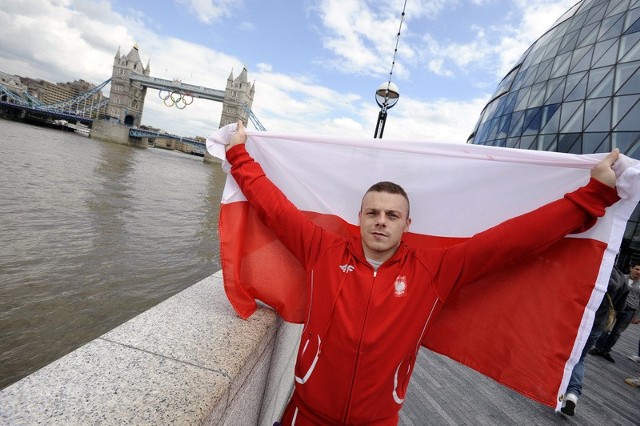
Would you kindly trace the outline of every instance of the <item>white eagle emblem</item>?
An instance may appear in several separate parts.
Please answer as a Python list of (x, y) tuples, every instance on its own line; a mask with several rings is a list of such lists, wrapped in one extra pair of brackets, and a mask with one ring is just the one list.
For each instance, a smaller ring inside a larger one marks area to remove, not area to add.
[(406, 277), (404, 276), (398, 276), (395, 281), (394, 286), (394, 296), (397, 297), (401, 297), (405, 295), (407, 286)]

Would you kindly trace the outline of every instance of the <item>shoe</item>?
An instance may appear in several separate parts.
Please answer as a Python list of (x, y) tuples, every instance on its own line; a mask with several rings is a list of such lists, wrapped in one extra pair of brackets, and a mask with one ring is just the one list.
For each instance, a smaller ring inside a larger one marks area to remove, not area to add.
[(608, 361), (612, 363), (615, 363), (615, 361), (609, 352), (604, 352), (601, 350), (596, 348), (592, 348), (588, 353), (588, 354), (602, 357)]
[(628, 358), (629, 359), (635, 362), (640, 362), (640, 356), (638, 355), (629, 355)]
[(565, 401), (562, 407), (561, 408), (561, 412), (569, 416), (574, 416), (575, 412), (576, 404), (577, 406), (578, 397), (577, 395), (570, 393), (565, 396)]
[(612, 363), (615, 363), (615, 361), (609, 352), (605, 352), (607, 353), (603, 353), (599, 356), (601, 356), (608, 361)]
[(625, 383), (629, 384), (631, 386), (636, 387), (640, 387), (640, 378), (627, 378), (626, 380), (625, 378)]

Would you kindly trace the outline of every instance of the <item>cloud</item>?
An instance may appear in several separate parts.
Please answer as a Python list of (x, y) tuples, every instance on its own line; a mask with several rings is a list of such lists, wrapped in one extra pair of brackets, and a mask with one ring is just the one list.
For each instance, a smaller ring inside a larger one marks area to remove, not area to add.
[(360, 101), (360, 97), (355, 94), (338, 92), (315, 82), (312, 77), (301, 75), (290, 76), (275, 72), (270, 67), (268, 71), (253, 73), (252, 77), (256, 79), (256, 93), (261, 94), (254, 99), (253, 110), (267, 129), (277, 129), (284, 132), (303, 133), (314, 132), (319, 129), (326, 130), (326, 124), (337, 116), (341, 118), (335, 122), (340, 126), (346, 125), (345, 129), (340, 127), (339, 133), (355, 127), (348, 121), (358, 114), (355, 104)]
[(441, 43), (429, 34), (424, 36), (425, 50), (424, 59), (429, 61), (427, 67), (436, 74), (441, 75), (452, 76), (456, 73), (452, 70), (459, 72), (465, 72), (471, 65), (474, 68), (491, 67), (487, 64), (489, 58), (496, 57), (499, 53), (499, 46), (492, 45), (487, 39), (484, 29), (473, 25), (472, 29), (475, 35), (474, 39), (466, 43), (454, 42), (447, 42)]
[(272, 66), (271, 64), (261, 63), (257, 63), (256, 66), (258, 70), (259, 71), (267, 73), (271, 72), (273, 67)]
[[(390, 8), (387, 3), (370, 3), (357, 0), (322, 0), (313, 9), (322, 24), (321, 35), (323, 45), (333, 57), (324, 63), (338, 71), (349, 74), (354, 73), (373, 76), (388, 73), (396, 44), (396, 37), (399, 27), (401, 10)], [(413, 52), (404, 45), (400, 45), (398, 54), (403, 54), (408, 58), (414, 56)], [(404, 71), (399, 69), (399, 75)]]
[(429, 70), (437, 75), (444, 76), (452, 76), (453, 74), (452, 72), (444, 68), (444, 59), (442, 58), (438, 58), (432, 60), (428, 62), (427, 67)]
[[(527, 48), (549, 28), (555, 20), (574, 4), (574, 0), (516, 0), (511, 3), (511, 9), (507, 10), (502, 24), (493, 24), (489, 26), (482, 26), (476, 23), (467, 28), (473, 37), (455, 41), (439, 39), (431, 33), (422, 34), (422, 47), (414, 49), (421, 52), (421, 58), (427, 63), (426, 68), (437, 74), (450, 76), (467, 73), (471, 67), (476, 70), (481, 69), (491, 73), (495, 77), (502, 78), (514, 65)], [(469, 1), (474, 5), (479, 6), (490, 1)]]
[(187, 5), (192, 13), (194, 13), (199, 21), (208, 24), (213, 23), (223, 18), (231, 15), (234, 9), (239, 8), (243, 5), (243, 1), (241, 0), (178, 0), (178, 3)]
[(240, 21), (239, 27), (241, 30), (249, 32), (255, 30), (255, 26), (252, 22), (242, 21), (241, 23)]
[(0, 50), (0, 61), (5, 72), (46, 79), (54, 82), (71, 80), (79, 78), (89, 81), (105, 81), (110, 75), (109, 69), (117, 44), (132, 45), (132, 39), (128, 33), (126, 20), (120, 16), (104, 9), (104, 2), (98, 2), (86, 10), (100, 12), (93, 14), (79, 12), (92, 2), (75, 1), (76, 9), (45, 1), (30, 0), (25, 7), (20, 7), (22, 2), (9, 1), (0, 16), (0, 40), (12, 40)]
[(411, 99), (404, 99), (395, 107), (389, 111), (385, 129), (385, 135), (393, 135), (393, 138), (410, 140), (458, 143), (465, 143), (488, 99), (485, 97), (461, 101), (445, 99), (437, 99), (431, 102), (427, 102)]
[(502, 77), (515, 65), (517, 61), (526, 50), (533, 42), (544, 34), (558, 18), (576, 3), (574, 0), (514, 0), (514, 5), (521, 16), (519, 22), (512, 26), (506, 36), (501, 38), (500, 43), (500, 58), (498, 66), (496, 68), (496, 73)]

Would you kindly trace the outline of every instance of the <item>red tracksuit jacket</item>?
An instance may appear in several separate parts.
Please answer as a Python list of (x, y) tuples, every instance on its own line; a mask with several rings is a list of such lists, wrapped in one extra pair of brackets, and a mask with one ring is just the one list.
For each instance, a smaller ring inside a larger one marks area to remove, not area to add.
[(308, 317), (305, 322), (295, 366), (295, 391), (283, 418), (283, 424), (363, 424), (396, 425), (421, 342), (430, 321), (438, 312), (453, 287), (463, 285), (516, 259), (536, 253), (569, 233), (584, 231), (594, 224), (597, 217), (604, 215), (605, 208), (619, 199), (616, 190), (592, 179), (588, 185), (530, 213), (515, 218), (474, 236), (463, 243), (446, 248), (417, 250), (402, 243), (396, 253), (375, 271), (365, 258), (360, 238), (346, 238), (329, 233), (316, 225), (297, 209), (265, 175), (260, 165), (253, 160), (241, 144), (227, 151), (227, 158), (232, 166), (231, 172), (252, 207), (305, 268), (309, 288)]

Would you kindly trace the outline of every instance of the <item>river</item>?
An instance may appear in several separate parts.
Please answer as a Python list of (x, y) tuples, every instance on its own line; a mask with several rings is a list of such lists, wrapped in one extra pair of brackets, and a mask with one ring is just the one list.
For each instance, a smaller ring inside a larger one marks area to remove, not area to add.
[(219, 204), (225, 177), (218, 165), (203, 164), (201, 157), (153, 148), (143, 149), (98, 141), (71, 133), (0, 119), (0, 388), (5, 387), (97, 337), (220, 269), (217, 234)]

